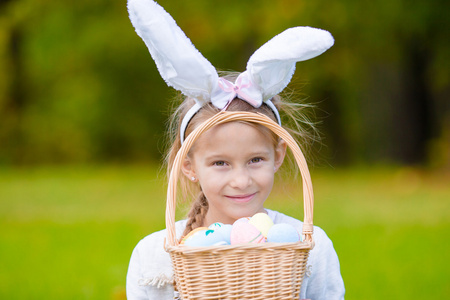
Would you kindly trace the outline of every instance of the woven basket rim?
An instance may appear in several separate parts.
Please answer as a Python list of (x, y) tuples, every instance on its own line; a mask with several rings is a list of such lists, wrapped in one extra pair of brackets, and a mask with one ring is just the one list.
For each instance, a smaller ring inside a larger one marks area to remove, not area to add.
[(172, 252), (197, 253), (208, 251), (224, 251), (231, 249), (271, 249), (275, 243), (266, 243), (257, 245), (253, 244), (228, 245), (224, 246), (192, 247), (180, 246), (176, 238), (175, 225), (175, 216), (178, 182), (182, 163), (189, 150), (197, 139), (206, 131), (215, 126), (226, 123), (236, 121), (243, 121), (253, 123), (260, 124), (266, 127), (283, 139), (291, 150), (297, 163), (301, 174), (303, 186), (303, 203), (304, 207), (303, 234), (305, 238), (304, 242), (292, 243), (281, 243), (275, 248), (280, 249), (288, 246), (291, 248), (297, 244), (302, 247), (311, 249), (314, 244), (312, 235), (313, 231), (313, 211), (314, 199), (311, 179), (308, 167), (304, 156), (300, 148), (290, 134), (283, 128), (268, 117), (260, 113), (246, 112), (239, 112), (221, 111), (201, 124), (191, 132), (183, 143), (176, 156), (171, 170), (169, 176), (169, 181), (167, 190), (166, 211), (167, 244), (165, 244), (166, 251)]
[(210, 253), (214, 253), (219, 254), (229, 252), (233, 252), (236, 250), (240, 250), (244, 251), (251, 250), (263, 250), (272, 251), (287, 250), (312, 249), (314, 246), (314, 242), (303, 241), (305, 242), (276, 243), (275, 242), (269, 243), (255, 244), (251, 243), (245, 244), (228, 245), (204, 246), (197, 246), (199, 247), (191, 246), (180, 245), (170, 246), (166, 246), (165, 250), (170, 253), (183, 253), (184, 255), (204, 253), (205, 252)]

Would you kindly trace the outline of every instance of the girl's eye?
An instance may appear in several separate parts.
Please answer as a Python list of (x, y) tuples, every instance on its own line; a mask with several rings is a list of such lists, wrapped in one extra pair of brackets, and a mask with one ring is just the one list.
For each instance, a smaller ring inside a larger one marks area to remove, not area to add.
[(225, 162), (223, 161), (218, 161), (213, 163), (215, 164), (213, 165), (218, 166), (225, 166)]
[(262, 161), (262, 158), (258, 157), (254, 157), (256, 158), (252, 158), (250, 162), (253, 163), (257, 163)]

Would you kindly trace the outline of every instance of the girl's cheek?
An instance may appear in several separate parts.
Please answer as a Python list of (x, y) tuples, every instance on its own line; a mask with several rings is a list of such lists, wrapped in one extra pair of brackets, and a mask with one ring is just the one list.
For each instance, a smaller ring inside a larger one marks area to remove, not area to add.
[(209, 167), (211, 168), (207, 168), (204, 172), (207, 177), (212, 178), (219, 177), (219, 178), (223, 177), (226, 173), (226, 169), (223, 167)]

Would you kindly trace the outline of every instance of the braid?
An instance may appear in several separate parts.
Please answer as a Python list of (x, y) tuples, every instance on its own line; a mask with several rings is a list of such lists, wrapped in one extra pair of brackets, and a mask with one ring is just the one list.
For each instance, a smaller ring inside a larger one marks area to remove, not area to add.
[(184, 231), (182, 236), (185, 236), (190, 232), (196, 228), (203, 226), (203, 224), (206, 214), (208, 211), (209, 205), (208, 207), (208, 202), (203, 192), (201, 190), (196, 199), (192, 205), (187, 217), (188, 218), (185, 230)]

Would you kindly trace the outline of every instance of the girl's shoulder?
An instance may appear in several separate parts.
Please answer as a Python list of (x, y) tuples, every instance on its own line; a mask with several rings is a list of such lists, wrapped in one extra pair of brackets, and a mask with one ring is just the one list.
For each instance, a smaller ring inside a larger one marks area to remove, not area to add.
[[(169, 255), (165, 250), (165, 240), (167, 236), (167, 230), (164, 229), (153, 233), (145, 237), (139, 241), (134, 250), (131, 257), (127, 275), (127, 294), (129, 299), (173, 299), (173, 272), (171, 260)], [(186, 220), (175, 222), (177, 236), (181, 236), (186, 224)]]
[[(162, 274), (169, 277), (171, 276), (171, 263), (169, 254), (165, 250), (165, 242), (167, 235), (167, 230), (165, 229), (153, 233), (145, 237), (139, 241), (134, 250), (132, 255), (131, 262), (134, 266), (139, 266), (139, 274), (140, 278), (153, 278)], [(180, 238), (186, 224), (185, 220), (184, 220), (175, 223), (177, 235)]]
[[(167, 236), (167, 229), (162, 229), (162, 230), (154, 232), (148, 235), (138, 242), (136, 248), (147, 253), (154, 251), (161, 248), (161, 244), (164, 249), (164, 242)], [(183, 231), (186, 225), (186, 220), (176, 221), (175, 226), (177, 238), (180, 238)]]
[(303, 222), (299, 220), (274, 210), (266, 209), (267, 213), (274, 223), (274, 224), (285, 223), (289, 224), (295, 227), (301, 227), (303, 224)]

